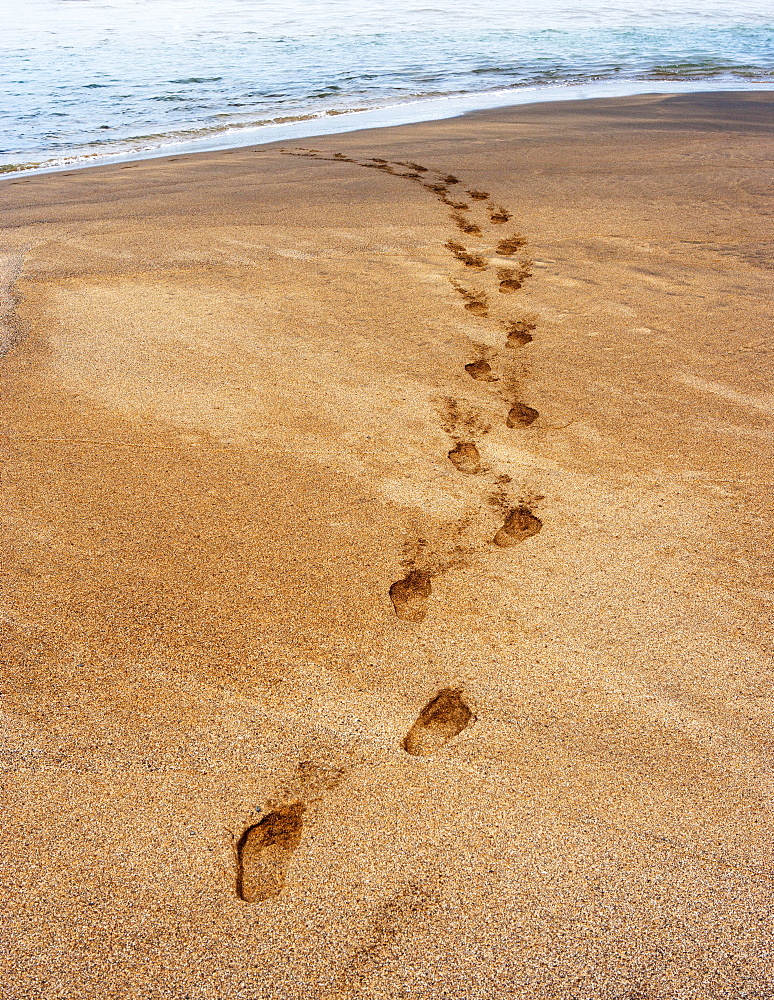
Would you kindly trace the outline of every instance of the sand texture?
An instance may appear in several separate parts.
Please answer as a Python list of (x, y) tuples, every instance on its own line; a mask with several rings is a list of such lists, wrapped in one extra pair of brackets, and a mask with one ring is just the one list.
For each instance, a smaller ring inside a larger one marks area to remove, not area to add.
[(510, 108), (442, 122), (2, 181), (0, 470), (2, 491), (3, 999), (363, 1000), (770, 1000), (774, 995), (774, 789), (772, 783), (772, 444), (771, 94), (658, 96)]

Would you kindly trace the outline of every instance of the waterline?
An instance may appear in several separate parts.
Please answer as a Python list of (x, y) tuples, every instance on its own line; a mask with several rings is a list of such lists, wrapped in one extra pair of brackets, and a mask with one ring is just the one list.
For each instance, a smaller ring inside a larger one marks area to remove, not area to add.
[(375, 108), (281, 117), (272, 121), (252, 125), (216, 127), (139, 137), (118, 148), (113, 141), (110, 149), (93, 148), (76, 154), (53, 157), (42, 161), (0, 165), (0, 179), (16, 176), (92, 167), (101, 165), (257, 146), (278, 142), (453, 118), (475, 111), (558, 101), (573, 101), (646, 95), (666, 95), (692, 93), (774, 91), (774, 83), (769, 80), (758, 81), (714, 79), (710, 81), (618, 81), (525, 88), (440, 97)]

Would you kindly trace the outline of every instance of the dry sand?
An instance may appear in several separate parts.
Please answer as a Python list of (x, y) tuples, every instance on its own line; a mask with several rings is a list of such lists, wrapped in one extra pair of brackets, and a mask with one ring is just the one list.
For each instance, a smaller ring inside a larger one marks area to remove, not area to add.
[[(772, 94), (637, 97), (512, 108), (447, 121), (315, 139), (305, 157), (294, 143), (2, 181), (4, 308), (15, 343), (2, 362), (4, 812), (2, 843), (5, 955), (2, 997), (298, 1000), (344, 998), (749, 998), (774, 997), (772, 718), (772, 389), (770, 197)], [(448, 459), (463, 444), (476, 446), (466, 469)]]

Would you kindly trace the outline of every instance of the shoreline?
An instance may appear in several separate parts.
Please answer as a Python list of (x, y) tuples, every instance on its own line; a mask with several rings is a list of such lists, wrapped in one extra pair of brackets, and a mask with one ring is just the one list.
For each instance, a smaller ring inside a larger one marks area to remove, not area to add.
[(772, 400), (770, 181), (772, 93), (757, 92), (624, 98), (511, 106), (452, 119), (317, 138), (314, 150), (267, 145), (24, 177), (1, 188), (5, 274), (16, 273), (14, 326), (24, 333), (0, 362), (5, 767), (2, 833), (8, 976), (20, 997), (387, 1000), (668, 997), (714, 1000), (774, 993), (768, 914), (774, 905), (771, 680)]
[[(137, 162), (164, 157), (248, 148), (296, 139), (329, 136), (378, 128), (390, 128), (446, 120), (481, 111), (567, 101), (583, 101), (622, 97), (700, 93), (766, 93), (774, 90), (774, 83), (726, 80), (722, 81), (613, 81), (477, 93), (417, 101), (361, 111), (328, 113), (288, 123), (226, 129), (223, 133), (203, 135), (196, 139), (170, 138), (155, 146), (112, 153), (93, 153), (52, 157), (29, 166), (24, 163), (0, 165), (0, 180), (123, 163)], [(127, 145), (139, 140), (127, 140)]]

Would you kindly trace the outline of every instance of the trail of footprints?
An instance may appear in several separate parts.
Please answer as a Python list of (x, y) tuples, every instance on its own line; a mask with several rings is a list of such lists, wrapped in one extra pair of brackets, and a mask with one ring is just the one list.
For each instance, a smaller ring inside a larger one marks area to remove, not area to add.
[[(461, 235), (471, 239), (465, 243), (458, 237), (448, 239), (444, 245), (456, 261), (474, 274), (482, 274), (492, 267), (492, 256), (511, 262), (507, 266), (494, 261), (498, 294), (511, 294), (519, 291), (532, 274), (532, 262), (524, 252), (527, 240), (518, 232), (492, 238), (490, 256), (484, 251), (484, 226), (502, 226), (513, 218), (506, 208), (493, 202), (486, 191), (463, 188), (459, 178), (411, 161), (391, 161), (381, 158), (358, 159), (341, 153), (325, 156), (317, 150), (298, 148), (285, 154), (324, 160), (350, 163), (360, 167), (378, 170), (419, 184), (450, 208), (449, 218)], [(454, 565), (430, 559), (426, 546), (420, 546), (419, 551), (405, 561), (406, 576), (391, 585), (389, 595), (396, 617), (410, 623), (421, 623), (428, 613), (432, 592), (432, 578)], [(458, 401), (449, 398), (444, 428), (455, 442), (446, 455), (459, 474), (472, 477), (493, 471), (485, 467), (477, 442), (490, 430), (475, 412), (463, 415)], [(504, 489), (510, 479), (500, 475), (495, 493), (496, 505), (505, 515), (503, 525), (490, 541), (498, 547), (508, 547), (522, 542), (536, 534), (543, 525), (524, 498), (509, 503)], [(449, 280), (461, 299), (465, 310), (482, 319), (489, 318), (490, 300), (487, 294), (452, 276)], [(518, 352), (532, 342), (535, 323), (528, 317), (519, 317), (505, 323), (503, 349)], [(521, 400), (511, 398), (503, 418), (506, 428), (517, 430), (529, 427), (540, 417), (539, 411)], [(487, 356), (463, 363), (464, 371), (474, 380), (483, 383), (500, 382)]]
[[(242, 901), (253, 903), (275, 898), (282, 892), (291, 858), (301, 841), (306, 807), (340, 782), (344, 771), (301, 762), (294, 778), (260, 820), (246, 828), (236, 844), (236, 893)], [(462, 184), (456, 176), (435, 171), (413, 161), (389, 161), (381, 158), (355, 159), (339, 152), (327, 157), (313, 149), (297, 149), (284, 154), (350, 163), (417, 182), (451, 209), (450, 218), (462, 235), (483, 241), (482, 226), (472, 217), (473, 205), (484, 208), (489, 224), (502, 226), (512, 218), (507, 209), (492, 202), (488, 191), (465, 189), (464, 196), (451, 192)], [(453, 547), (445, 560), (431, 557), (426, 539), (418, 539), (409, 548), (404, 561), (406, 575), (389, 586), (389, 596), (397, 618), (408, 623), (420, 624), (427, 616), (432, 592), (432, 577), (463, 563), (464, 547)], [(421, 757), (435, 753), (477, 720), (474, 711), (461, 688), (443, 688), (425, 705), (401, 744), (408, 755)], [(491, 429), (479, 412), (450, 396), (444, 401), (443, 428), (454, 441), (447, 458), (460, 475), (477, 476), (486, 470), (476, 442)], [(541, 531), (542, 523), (525, 501), (514, 502), (508, 494), (509, 476), (494, 474), (496, 486), (487, 499), (489, 504), (504, 515), (504, 522), (490, 542), (501, 549), (519, 544)], [(499, 293), (516, 293), (531, 275), (531, 261), (523, 255), (509, 267), (496, 267)], [(477, 274), (488, 271), (490, 260), (477, 248), (471, 249), (457, 239), (449, 239), (444, 246), (460, 264)], [(505, 323), (504, 349), (521, 350), (533, 341), (534, 322), (525, 316)], [(450, 277), (466, 311), (485, 320), (489, 314), (489, 297)], [(520, 400), (511, 399), (503, 419), (508, 428), (525, 428), (539, 418), (538, 411)], [(477, 382), (492, 383), (499, 381), (488, 359), (479, 358), (464, 364), (464, 371)], [(494, 253), (501, 258), (516, 258), (527, 242), (521, 234), (515, 233), (498, 241)]]

